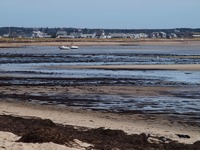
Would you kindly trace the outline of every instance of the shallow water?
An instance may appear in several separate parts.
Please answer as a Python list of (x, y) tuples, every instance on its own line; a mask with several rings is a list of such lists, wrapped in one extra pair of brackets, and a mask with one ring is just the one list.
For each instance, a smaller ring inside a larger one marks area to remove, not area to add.
[(68, 94), (64, 95), (49, 96), (47, 101), (42, 100), (35, 95), (34, 99), (31, 99), (30, 102), (37, 102), (46, 104), (61, 105), (77, 107), (81, 107), (89, 109), (113, 111), (117, 112), (124, 111), (140, 111), (143, 113), (185, 114), (184, 115), (199, 117), (200, 107), (200, 71), (186, 71), (164, 70), (114, 70), (92, 69), (63, 69), (50, 66), (59, 66), (104, 65), (148, 64), (195, 64), (200, 63), (200, 48), (197, 46), (190, 46), (186, 45), (182, 46), (141, 46), (136, 46), (85, 46), (81, 47), (77, 50), (62, 51), (55, 47), (31, 47), (4, 49), (0, 49), (0, 85), (27, 85), (31, 86), (40, 85), (60, 85), (65, 86), (72, 85), (121, 85), (144, 86), (166, 86), (187, 87), (188, 92), (171, 93), (171, 96), (166, 95), (162, 95), (154, 97), (146, 97), (114, 95), (72, 95)]
[[(196, 85), (200, 85), (200, 72), (198, 71), (185, 71), (163, 70), (142, 70), (144, 71), (138, 70), (115, 70), (93, 69), (67, 69), (53, 68), (49, 68), (47, 67), (54, 66), (63, 66), (67, 64), (63, 63), (29, 63), (27, 64), (1, 64), (0, 67), (1, 72), (5, 72), (5, 73), (14, 75), (20, 77), (27, 77), (60, 78), (72, 78), (70, 79), (77, 78), (104, 78), (116, 80), (124, 79), (124, 81), (127, 80), (131, 80), (140, 79), (146, 81), (153, 81), (151, 80), (158, 81), (163, 81), (163, 84), (168, 82), (180, 84)], [(79, 64), (74, 64), (75, 66)], [(89, 64), (92, 65), (92, 63)], [(131, 81), (126, 81), (129, 82)]]
[[(85, 64), (86, 63), (91, 65), (96, 64), (105, 64), (103, 65), (110, 64), (193, 64), (200, 63), (200, 55), (198, 46), (189, 47), (175, 46), (116, 46), (100, 46), (102, 47), (94, 46), (88, 47), (84, 46), (86, 47), (81, 47), (77, 50), (68, 50), (66, 51), (60, 50), (56, 47), (28, 47), (20, 48), (0, 49), (0, 64), (7, 63), (5, 64), (12, 63), (70, 63), (79, 65), (81, 63)], [(190, 58), (191, 55), (197, 58)]]

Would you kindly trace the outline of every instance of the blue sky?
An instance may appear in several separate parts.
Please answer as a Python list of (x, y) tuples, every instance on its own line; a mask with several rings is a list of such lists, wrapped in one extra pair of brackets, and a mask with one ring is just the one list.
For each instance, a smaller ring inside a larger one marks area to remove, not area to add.
[(0, 27), (8, 26), (29, 27), (65, 27), (88, 28), (108, 28), (145, 29), (149, 29), (154, 28), (158, 29), (165, 28), (178, 28), (182, 27), (195, 28), (200, 28), (200, 0), (0, 0)]

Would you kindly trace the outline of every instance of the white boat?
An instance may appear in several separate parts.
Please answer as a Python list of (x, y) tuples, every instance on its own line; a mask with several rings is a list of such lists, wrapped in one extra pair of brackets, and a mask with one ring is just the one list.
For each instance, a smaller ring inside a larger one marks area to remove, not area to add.
[(69, 47), (72, 49), (78, 49), (78, 46), (75, 46), (73, 45)]
[(58, 47), (62, 50), (69, 50), (71, 48), (67, 46), (60, 46)]

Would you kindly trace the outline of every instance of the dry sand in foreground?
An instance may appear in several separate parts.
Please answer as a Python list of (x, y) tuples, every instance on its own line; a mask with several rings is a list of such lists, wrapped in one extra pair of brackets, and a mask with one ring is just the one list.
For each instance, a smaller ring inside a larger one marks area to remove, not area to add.
[[(175, 120), (171, 122), (164, 117), (159, 115), (148, 115), (128, 114), (124, 115), (108, 113), (94, 112), (87, 111), (81, 110), (72, 110), (60, 107), (56, 108), (49, 106), (41, 106), (34, 104), (19, 103), (5, 102), (1, 102), (0, 109), (0, 114), (18, 116), (35, 117), (39, 117), (45, 119), (49, 119), (56, 123), (60, 123), (66, 125), (81, 126), (91, 128), (96, 128), (103, 127), (111, 129), (119, 129), (124, 131), (130, 134), (139, 134), (143, 133), (150, 134), (154, 136), (162, 136), (185, 143), (193, 143), (200, 139), (200, 129), (196, 127), (189, 126), (182, 124), (178, 124)], [(181, 139), (174, 134), (179, 134), (190, 135), (191, 138), (187, 139)]]
[[(33, 117), (38, 117), (44, 119), (49, 119), (56, 123), (67, 125), (77, 126), (89, 128), (95, 128), (104, 127), (107, 129), (118, 130), (122, 130), (129, 134), (139, 134), (143, 133), (148, 134), (155, 137), (163, 137), (171, 139), (183, 143), (187, 143), (191, 144), (200, 139), (200, 128), (197, 126), (190, 126), (189, 124), (183, 123), (180, 119), (167, 116), (159, 114), (151, 115), (144, 114), (124, 113), (120, 113), (116, 114), (114, 113), (98, 112), (86, 110), (78, 109), (67, 108), (62, 106), (43, 106), (38, 104), (32, 103), (22, 102), (18, 102), (7, 99), (7, 102), (3, 102), (3, 98), (0, 103), (0, 115), (22, 116), (26, 118)], [(51, 93), (55, 92), (60, 93), (66, 92), (80, 94), (82, 93), (87, 94), (87, 93), (118, 94), (123, 93), (127, 95), (144, 95), (148, 96), (153, 95), (153, 96), (157, 95), (161, 92), (171, 90), (175, 90), (175, 87), (150, 87), (116, 86), (102, 86), (98, 87), (92, 86), (87, 86), (65, 87), (59, 86), (53, 87), (49, 86), (45, 87), (36, 86), (32, 87), (22, 86), (5, 86), (0, 88), (0, 90), (5, 94), (9, 94), (16, 93), (20, 94), (35, 93)], [(6, 132), (0, 132), (0, 149), (13, 149), (64, 149), (67, 147), (65, 146), (52, 143), (36, 144), (31, 144), (15, 142), (19, 137), (13, 134)], [(77, 141), (77, 145), (72, 148), (66, 148), (70, 150), (79, 149), (81, 145), (83, 149), (89, 145), (89, 143), (82, 143), (81, 141)], [(191, 138), (179, 138), (176, 134), (187, 135)]]

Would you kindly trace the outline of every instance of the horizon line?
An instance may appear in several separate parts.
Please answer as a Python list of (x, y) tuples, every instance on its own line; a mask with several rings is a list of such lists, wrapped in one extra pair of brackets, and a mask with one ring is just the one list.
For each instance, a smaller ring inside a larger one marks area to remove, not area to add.
[(107, 30), (163, 30), (178, 29), (200, 29), (200, 27), (192, 28), (194, 27), (185, 27), (169, 28), (104, 28), (98, 27), (94, 28), (80, 27), (46, 27), (48, 26), (44, 27), (31, 27), (15, 26), (4, 26), (0, 27), (1, 28), (66, 28), (81, 29), (92, 29)]

